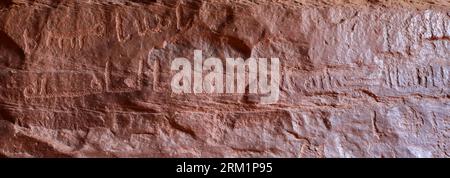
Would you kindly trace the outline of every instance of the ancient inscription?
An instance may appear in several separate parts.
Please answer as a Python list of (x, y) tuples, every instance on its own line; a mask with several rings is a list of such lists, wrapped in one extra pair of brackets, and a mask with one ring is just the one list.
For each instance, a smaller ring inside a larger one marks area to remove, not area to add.
[(79, 9), (70, 9), (60, 8), (62, 9), (57, 9), (47, 22), (46, 27), (46, 39), (45, 44), (48, 46), (55, 47), (61, 49), (82, 49), (88, 39), (95, 37), (99, 38), (104, 36), (106, 32), (106, 27), (104, 23), (104, 19), (101, 18), (101, 16), (92, 16), (93, 9)]
[[(386, 15), (389, 23), (385, 23), (383, 27), (383, 51), (395, 54), (408, 55), (418, 55), (424, 52), (421, 48), (429, 48), (433, 49), (435, 55), (444, 56), (448, 56), (450, 48), (450, 18), (444, 13), (432, 11), (425, 11), (418, 14), (412, 14), (409, 16), (399, 16), (394, 14)], [(403, 24), (400, 26), (396, 25), (398, 24)]]
[(115, 15), (115, 19), (116, 35), (119, 42), (125, 42), (129, 40), (132, 36), (132, 35), (136, 34), (140, 37), (152, 34), (159, 33), (168, 28), (172, 23), (170, 19), (164, 18), (157, 14), (153, 14), (147, 13), (140, 11), (136, 11), (134, 15), (127, 14), (123, 14), (118, 11)]
[(387, 66), (383, 72), (384, 86), (394, 89), (401, 90), (411, 90), (430, 89), (428, 90), (437, 89), (448, 89), (450, 82), (450, 67), (447, 65), (431, 64), (429, 65), (395, 65)]
[[(344, 90), (348, 90), (352, 88), (366, 88), (372, 86), (376, 86), (380, 84), (378, 75), (379, 71), (377, 68), (347, 68), (345, 69), (329, 69), (310, 73), (302, 79), (302, 77), (298, 76), (294, 76), (294, 78), (299, 78), (303, 83), (303, 89), (308, 92), (336, 91)], [(345, 70), (350, 70), (353, 72), (351, 73), (342, 72)]]
[(52, 72), (27, 72), (32, 77), (36, 79), (24, 89), (23, 93), (25, 97), (30, 98), (45, 98), (68, 97), (78, 97), (87, 95), (96, 94), (103, 92), (103, 83), (101, 79), (93, 72), (64, 71), (56, 71)]

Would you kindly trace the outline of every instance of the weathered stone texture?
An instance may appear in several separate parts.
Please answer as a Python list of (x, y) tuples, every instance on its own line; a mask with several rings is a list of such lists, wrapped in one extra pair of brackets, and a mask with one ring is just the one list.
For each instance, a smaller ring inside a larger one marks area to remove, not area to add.
[[(338, 0), (324, 1), (302, 0), (270, 1), (254, 0), (205, 1), (185, 0), (2, 0), (0, 4), (0, 156), (9, 157), (450, 157), (450, 3), (445, 1), (399, 1), (353, 0), (344, 3)], [(250, 94), (237, 95), (173, 94), (170, 88), (171, 77), (170, 62), (177, 57), (192, 58), (194, 49), (202, 49), (205, 56), (230, 57), (280, 57), (282, 74), (280, 100), (274, 104), (258, 104), (258, 97)]]

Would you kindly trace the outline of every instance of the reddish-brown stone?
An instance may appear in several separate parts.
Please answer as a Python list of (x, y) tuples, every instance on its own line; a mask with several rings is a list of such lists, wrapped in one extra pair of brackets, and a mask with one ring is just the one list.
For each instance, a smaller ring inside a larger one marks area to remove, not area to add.
[[(228, 1), (164, 0), (1, 0), (0, 8), (0, 157), (450, 157), (450, 4), (443, 0), (424, 1), (384, 0), (317, 1), (313, 0), (232, 0)], [(173, 94), (170, 88), (171, 77), (170, 62), (177, 57), (192, 58), (194, 49), (202, 49), (206, 56), (229, 57), (279, 57), (281, 62), (280, 100), (273, 104), (258, 104), (258, 97), (250, 94), (219, 95), (197, 94)]]

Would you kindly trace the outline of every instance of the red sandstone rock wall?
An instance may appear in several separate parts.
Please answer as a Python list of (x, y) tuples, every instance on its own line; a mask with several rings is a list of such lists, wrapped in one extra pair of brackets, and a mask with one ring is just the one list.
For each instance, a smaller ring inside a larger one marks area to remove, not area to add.
[[(6, 157), (450, 157), (450, 3), (443, 1), (393, 1), (371, 0), (363, 1), (255, 0), (204, 1), (188, 0), (1, 0), (0, 10), (0, 155)], [(280, 100), (272, 104), (260, 104), (258, 95), (244, 94), (230, 95), (174, 94), (170, 87), (171, 76), (170, 63), (176, 57), (192, 58), (194, 49), (202, 49), (206, 56), (229, 57), (279, 57), (281, 62)]]

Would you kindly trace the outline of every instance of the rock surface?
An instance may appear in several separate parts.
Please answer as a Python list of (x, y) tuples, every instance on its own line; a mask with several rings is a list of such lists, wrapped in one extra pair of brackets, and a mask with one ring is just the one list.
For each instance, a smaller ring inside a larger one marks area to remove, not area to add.
[[(445, 1), (367, 0), (331, 1), (301, 0), (230, 0), (226, 1), (212, 0), (203, 1), (189, 0), (1, 0), (0, 8), (0, 157), (450, 157), (450, 3)], [(258, 96), (247, 94), (237, 95), (173, 94), (170, 89), (171, 72), (169, 63), (176, 57), (191, 57), (194, 49), (202, 49), (207, 56), (230, 57), (280, 57), (282, 74), (280, 99), (277, 103), (264, 105), (256, 102)]]

